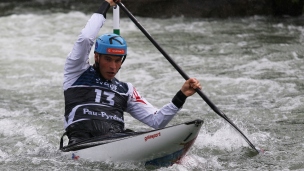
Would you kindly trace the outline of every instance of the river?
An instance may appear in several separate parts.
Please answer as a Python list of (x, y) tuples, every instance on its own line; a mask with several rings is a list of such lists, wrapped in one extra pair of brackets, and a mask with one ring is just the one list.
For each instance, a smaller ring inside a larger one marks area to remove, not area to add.
[[(182, 171), (189, 170), (304, 170), (304, 144), (303, 140), (304, 118), (304, 18), (276, 18), (255, 16), (244, 18), (216, 19), (193, 19), (180, 17), (167, 19), (137, 18), (153, 37), (190, 77), (197, 77), (203, 85), (203, 91), (212, 102), (230, 118), (251, 141), (255, 145), (265, 150), (263, 154), (256, 155), (240, 135), (226, 122), (220, 117), (197, 95), (188, 98), (182, 110), (168, 125), (172, 125), (196, 119), (204, 119), (204, 124), (195, 143), (181, 163), (165, 168), (157, 169), (161, 171), (178, 170)], [(143, 163), (103, 163), (74, 161), (58, 150), (60, 137), (64, 131), (63, 126), (64, 103), (62, 86), (63, 78), (63, 70), (65, 59), (78, 35), (91, 15), (74, 11), (67, 13), (9, 15), (0, 17), (0, 81), (0, 170), (144, 170)], [(128, 42), (128, 56), (118, 76), (119, 80), (132, 82), (140, 93), (154, 105), (160, 107), (169, 101), (180, 88), (184, 80), (170, 64), (128, 18), (122, 18), (120, 23), (121, 34)], [(125, 113), (126, 127), (136, 130), (150, 129)], [(110, 13), (105, 25), (100, 33), (112, 32), (112, 17)]]

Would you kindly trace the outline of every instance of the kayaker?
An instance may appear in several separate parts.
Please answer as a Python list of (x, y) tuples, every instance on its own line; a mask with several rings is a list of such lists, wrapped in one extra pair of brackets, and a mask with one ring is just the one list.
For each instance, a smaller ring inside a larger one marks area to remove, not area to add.
[[(104, 34), (96, 39), (98, 33), (106, 21), (106, 14), (110, 6), (114, 6), (117, 0), (103, 0), (100, 7), (90, 18), (78, 37), (78, 39), (75, 43), (72, 50), (67, 57), (64, 69), (64, 81), (63, 85), (65, 101), (65, 126), (66, 133), (69, 139), (69, 144), (82, 140), (98, 136), (102, 136), (125, 132), (123, 112), (127, 112), (140, 121), (156, 129), (165, 127), (174, 116), (182, 107), (187, 97), (191, 96), (196, 92), (195, 89), (201, 89), (200, 83), (196, 78), (191, 78), (185, 82), (170, 102), (159, 109), (154, 107), (144, 98), (139, 94), (131, 83), (122, 82), (115, 78), (115, 76), (119, 70), (127, 55), (127, 43), (121, 36), (114, 34)], [(94, 58), (96, 62), (92, 65), (89, 64), (89, 55), (95, 41)]]

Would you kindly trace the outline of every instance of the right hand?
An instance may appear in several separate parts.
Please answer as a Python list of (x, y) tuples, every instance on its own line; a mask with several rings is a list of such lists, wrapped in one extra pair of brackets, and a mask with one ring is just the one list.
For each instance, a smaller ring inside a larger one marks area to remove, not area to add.
[(107, 1), (110, 5), (111, 6), (115, 6), (117, 2), (120, 2), (120, 0), (104, 0)]
[(202, 87), (199, 81), (195, 78), (191, 78), (187, 80), (183, 85), (181, 89), (182, 93), (186, 96), (188, 97), (193, 95), (196, 91), (196, 89), (200, 89), (201, 91)]

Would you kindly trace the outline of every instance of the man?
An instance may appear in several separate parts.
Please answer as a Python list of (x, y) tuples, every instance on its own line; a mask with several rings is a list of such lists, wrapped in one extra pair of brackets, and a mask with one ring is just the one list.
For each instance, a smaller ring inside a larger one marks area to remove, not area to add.
[(187, 80), (183, 85), (180, 91), (173, 97), (172, 101), (164, 106), (159, 110), (155, 108), (145, 99), (141, 97), (132, 84), (119, 81), (115, 77), (127, 55), (127, 46), (126, 42), (121, 36), (114, 34), (105, 34), (97, 38), (95, 45), (94, 55), (95, 63), (92, 67), (89, 63), (89, 54), (99, 31), (105, 22), (106, 14), (110, 6), (114, 6), (117, 1), (111, 0), (106, 0), (101, 3), (100, 8), (91, 17), (79, 36), (67, 58), (64, 70), (64, 84), (63, 84), (65, 100), (65, 128), (70, 144), (93, 137), (125, 132), (123, 112), (127, 112), (140, 121), (156, 129), (165, 127), (168, 123), (181, 108), (187, 97), (193, 95), (196, 89), (202, 89), (199, 81), (194, 78)]

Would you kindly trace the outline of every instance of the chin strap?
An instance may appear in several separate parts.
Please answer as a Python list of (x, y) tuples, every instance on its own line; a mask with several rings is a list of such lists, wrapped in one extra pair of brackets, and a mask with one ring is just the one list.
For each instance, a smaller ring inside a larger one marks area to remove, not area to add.
[(96, 61), (95, 59), (95, 64), (94, 62), (93, 67), (98, 74), (100, 74), (99, 63), (99, 54), (98, 56), (98, 60)]
[(128, 55), (125, 55), (121, 58), (123, 58), (122, 61), (122, 65), (125, 60), (127, 56)]

